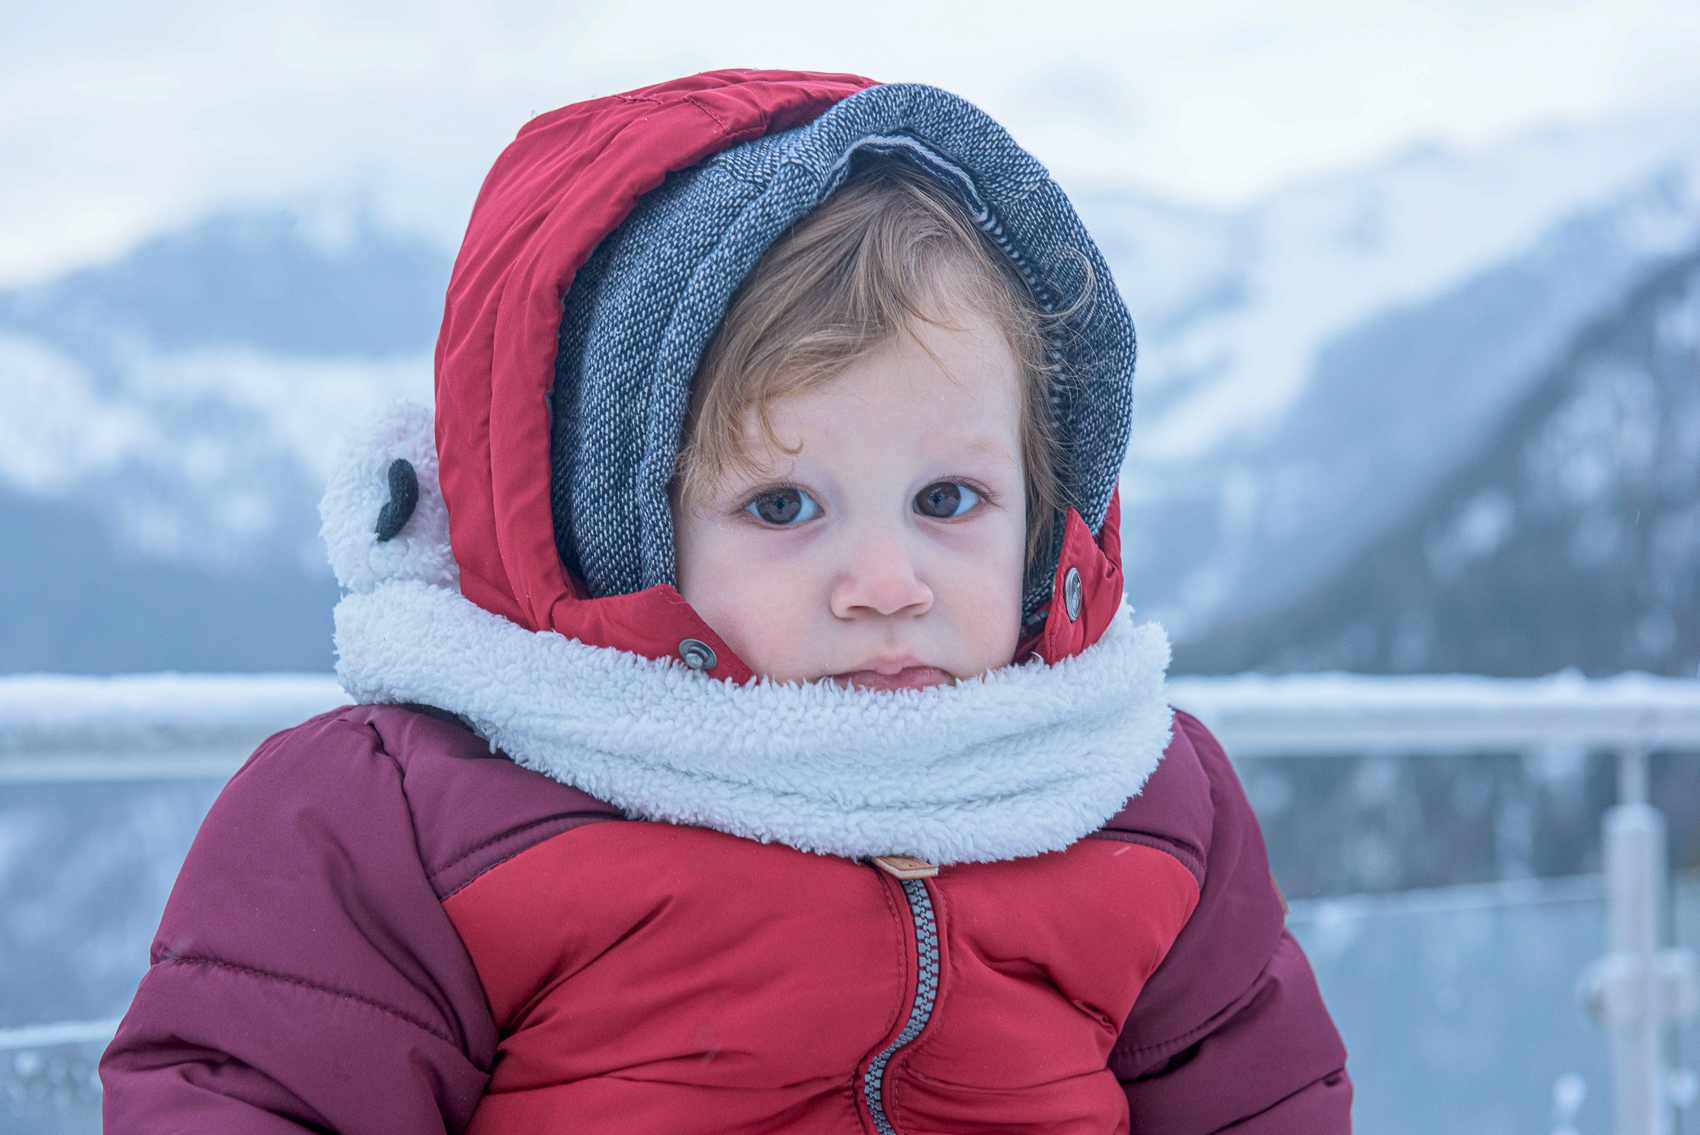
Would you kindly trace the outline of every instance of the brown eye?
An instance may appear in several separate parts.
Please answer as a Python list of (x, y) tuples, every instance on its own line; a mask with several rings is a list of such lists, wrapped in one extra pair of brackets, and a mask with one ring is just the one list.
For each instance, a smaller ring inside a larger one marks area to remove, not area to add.
[(788, 526), (803, 520), (811, 519), (819, 513), (819, 507), (807, 494), (793, 488), (784, 488), (762, 492), (746, 506), (746, 510), (765, 522), (778, 526)]
[(973, 508), (980, 498), (975, 491), (964, 485), (953, 482), (938, 482), (924, 488), (914, 499), (914, 510), (922, 515), (934, 518), (945, 519), (961, 516)]

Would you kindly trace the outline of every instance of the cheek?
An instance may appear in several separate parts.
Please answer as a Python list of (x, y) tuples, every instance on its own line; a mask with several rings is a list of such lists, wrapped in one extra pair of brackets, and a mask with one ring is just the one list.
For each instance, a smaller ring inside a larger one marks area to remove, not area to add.
[(1024, 566), (1026, 533), (1024, 513), (1019, 508), (992, 510), (979, 519), (966, 524), (941, 526), (933, 529), (933, 539), (952, 556), (971, 566), (968, 571), (988, 590), (1001, 591), (1012, 587), (1019, 593)]
[(936, 546), (937, 556), (927, 575), (939, 606), (949, 612), (951, 625), (971, 657), (967, 666), (976, 671), (1008, 664), (1020, 635), (1020, 611), (1025, 573), (1025, 525), (1022, 516), (998, 513), (983, 522), (941, 531)]
[(774, 555), (771, 538), (758, 548), (763, 534), (738, 525), (693, 520), (676, 526), (676, 556), (679, 591), (695, 610), (754, 672), (777, 677), (788, 669), (786, 661), (807, 624), (809, 611), (820, 602), (810, 594), (806, 579), (782, 556)]

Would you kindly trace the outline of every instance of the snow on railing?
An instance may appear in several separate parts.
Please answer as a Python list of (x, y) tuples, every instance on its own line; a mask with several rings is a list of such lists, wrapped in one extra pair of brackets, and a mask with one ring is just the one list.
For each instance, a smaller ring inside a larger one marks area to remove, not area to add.
[(284, 728), (349, 700), (331, 674), (186, 674), (163, 673), (103, 677), (33, 674), (0, 678), (0, 751), (38, 748), (65, 750), (118, 745), (159, 749)]
[(26, 780), (123, 779), (232, 773), (264, 737), (349, 701), (333, 676), (327, 674), (193, 675), (167, 673), (100, 677), (35, 674), (0, 678), (0, 782)]
[(1438, 754), (1528, 750), (1555, 744), (1618, 751), (1628, 748), (1700, 748), (1700, 681), (1631, 674), (1592, 680), (1567, 672), (1538, 679), (1508, 679), (1463, 675), (1385, 677), (1346, 674), (1244, 675), (1221, 678), (1179, 678), (1170, 682), (1170, 701), (1206, 722), (1232, 757), (1381, 753)]

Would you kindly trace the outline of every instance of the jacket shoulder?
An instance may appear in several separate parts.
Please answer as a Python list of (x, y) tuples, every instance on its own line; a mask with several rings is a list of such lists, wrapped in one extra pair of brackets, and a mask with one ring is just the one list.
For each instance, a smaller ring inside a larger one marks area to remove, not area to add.
[(606, 804), (519, 767), (496, 753), (451, 716), (428, 708), (366, 705), (340, 708), (269, 738), (227, 784), (201, 826), (172, 891), (153, 945), (151, 967), (101, 1064), (105, 1130), (256, 1130), (279, 1114), (346, 1135), (463, 1130), (485, 1088), (499, 1039), (482, 983), (442, 904), (444, 897), (505, 857), (574, 825), (618, 817)]
[(1275, 951), (1283, 930), (1284, 912), (1270, 870), (1261, 830), (1227, 755), (1208, 729), (1193, 716), (1176, 710), (1170, 745), (1143, 789), (1099, 834), (1100, 838), (1137, 838), (1170, 852), (1192, 871), (1200, 886), (1200, 902), (1141, 999), (1141, 1010), (1129, 1025), (1138, 1038), (1124, 1034), (1122, 1047), (1163, 1049), (1249, 989)]
[(1344, 1071), (1345, 1053), (1302, 951), (1284, 926), (1284, 905), (1274, 884), (1260, 828), (1226, 753), (1204, 725), (1189, 714), (1176, 710), (1170, 745), (1141, 793), (1098, 836), (1138, 840), (1162, 847), (1191, 868), (1200, 884), (1199, 903), (1141, 992), (1108, 1061), (1128, 1093), (1133, 1135), (1252, 1130), (1274, 1134), (1349, 1131), (1350, 1083)]
[(394, 762), (414, 830), (420, 861), (439, 900), (445, 899), (488, 869), (539, 842), (586, 823), (623, 818), (619, 810), (577, 789), (521, 767), (488, 745), (454, 715), (427, 705), (354, 705), (326, 713), (267, 739), (237, 777), (263, 775), (269, 782), (299, 785), (298, 792), (337, 791), (354, 761), (376, 757)]
[(402, 717), (354, 706), (318, 717), (268, 739), (226, 785), (201, 825), (174, 885), (153, 944), (150, 967), (102, 1063), (104, 1126), (107, 1131), (260, 1130), (268, 1113), (304, 1117), (316, 1129), (354, 1133), (461, 1129), (483, 1090), (498, 1039), (478, 978), (422, 866), (406, 763), (395, 758), (379, 724), (404, 725)]
[(1204, 887), (1208, 858), (1218, 819), (1213, 777), (1219, 778), (1224, 768), (1231, 777), (1233, 772), (1215, 739), (1197, 719), (1178, 709), (1174, 714), (1170, 742), (1142, 789), (1093, 837), (1144, 844), (1167, 852), (1184, 865), (1200, 887)]

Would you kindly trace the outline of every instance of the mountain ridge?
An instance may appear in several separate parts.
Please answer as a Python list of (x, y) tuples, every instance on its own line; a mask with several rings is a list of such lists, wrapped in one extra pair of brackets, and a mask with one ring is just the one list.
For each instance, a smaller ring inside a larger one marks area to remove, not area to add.
[(1700, 246), (1649, 273), (1614, 310), (1576, 333), (1564, 355), (1504, 417), (1488, 440), (1335, 572), (1282, 605), (1226, 623), (1176, 650), (1176, 670), (1191, 673), (1336, 669), (1393, 673), (1447, 670), (1523, 677), (1572, 667), (1594, 676), (1630, 669), (1692, 677), (1700, 665), (1700, 597), (1692, 583), (1700, 574), (1700, 250)]

